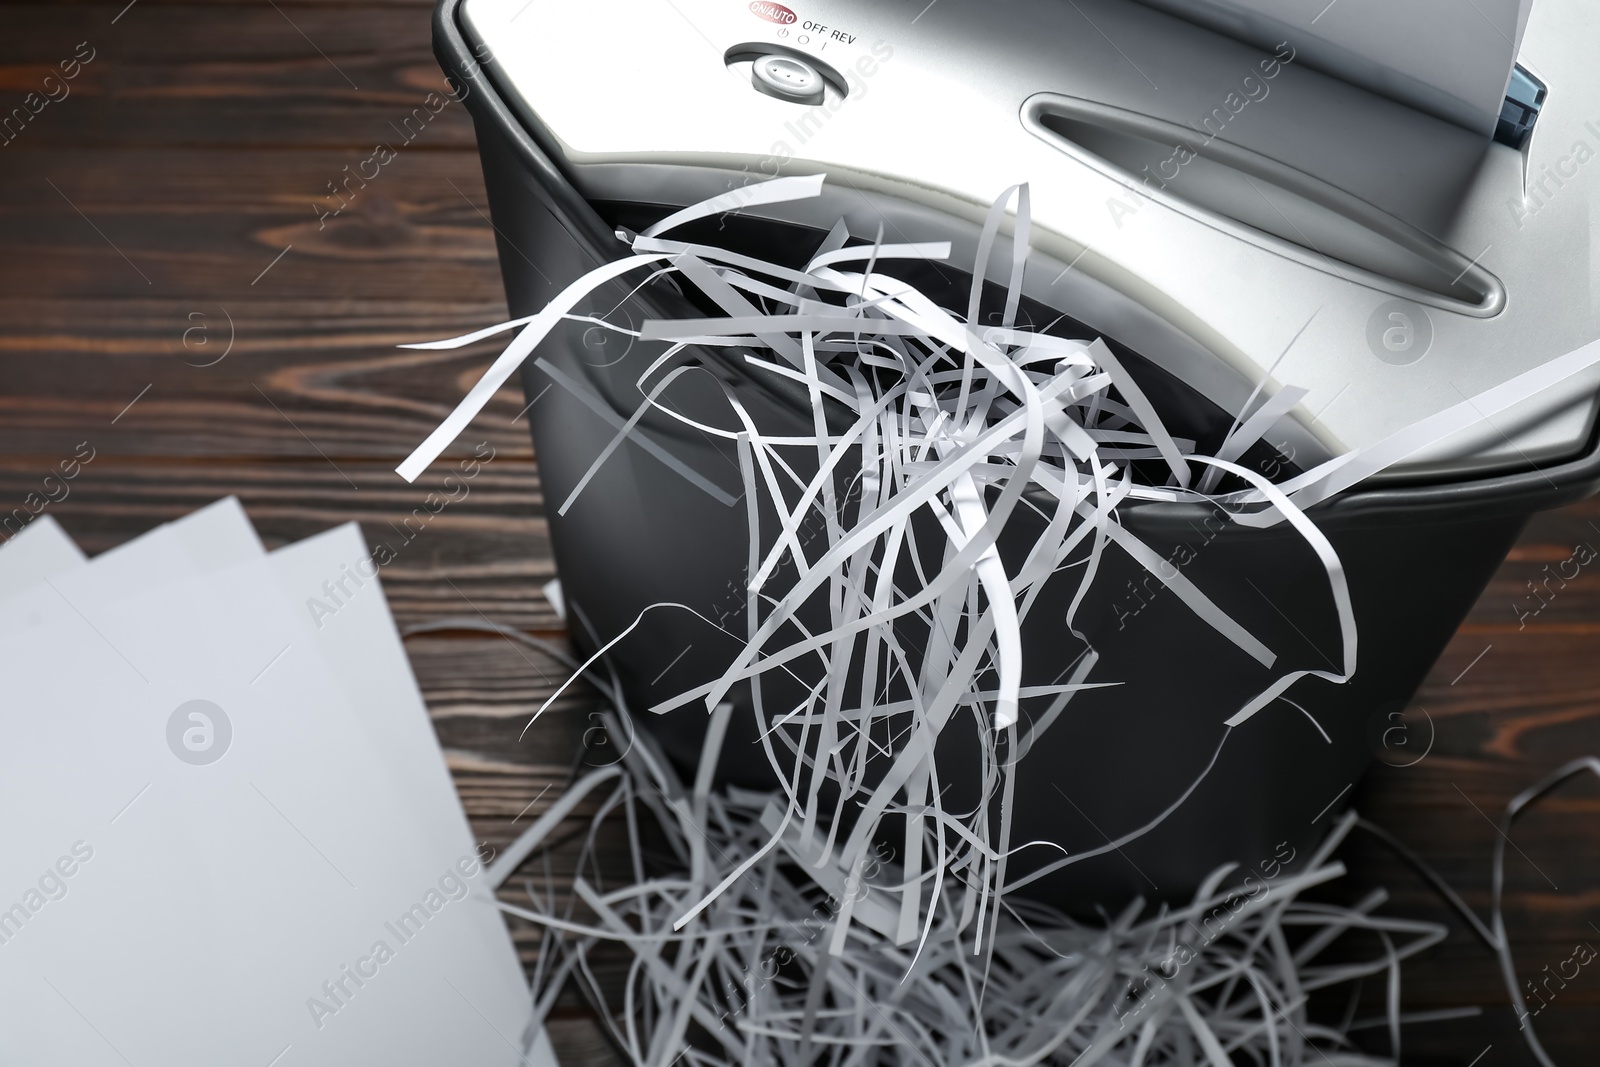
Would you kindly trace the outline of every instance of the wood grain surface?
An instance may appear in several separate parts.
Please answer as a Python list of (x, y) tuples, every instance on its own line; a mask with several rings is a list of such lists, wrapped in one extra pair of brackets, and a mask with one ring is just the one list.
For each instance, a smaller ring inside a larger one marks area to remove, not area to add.
[[(237, 493), (270, 548), (352, 519), (374, 540), (390, 537), (442, 478), (442, 468), (409, 486), (391, 472), (489, 363), (492, 344), (449, 353), (402, 352), (395, 344), (465, 331), (505, 315), (471, 124), (460, 104), (447, 106), (408, 141), (398, 127), (443, 81), (431, 57), (427, 0), (53, 3), (0, 2), (0, 113), (6, 113), (85, 40), (96, 50), (65, 97), (48, 105), (0, 149), (0, 519), (21, 505), (57, 462), (88, 441), (96, 456), (48, 511), (93, 554), (224, 495)], [(1495, 823), (1510, 796), (1568, 758), (1600, 752), (1600, 563), (1536, 603), (1526, 586), (1585, 543), (1600, 547), (1600, 506), (1589, 503), (1535, 518), (1406, 714), (1406, 731), (1346, 798), (1426, 856), (1481, 914), (1488, 906)], [(468, 814), (482, 837), (501, 844), (548, 807), (567, 778), (596, 703), (579, 688), (519, 740), (529, 715), (565, 676), (555, 660), (496, 636), (461, 633), (412, 637), (407, 645)], [(401, 626), (451, 616), (490, 619), (559, 641), (561, 624), (540, 591), (553, 576), (536, 461), (528, 442), (520, 392), (507, 389), (449, 455), (485, 441), (495, 452), (467, 496), (444, 509), (383, 568), (382, 580)], [(1392, 912), (1450, 922), (1451, 939), (1406, 969), (1404, 1007), (1413, 1012), (1482, 1005), (1481, 1017), (1408, 1027), (1404, 1063), (1491, 1067), (1530, 1063), (1492, 959), (1414, 874), (1383, 849), (1362, 838), (1343, 851), (1353, 873), (1341, 893), (1386, 885)], [(1505, 920), (1523, 979), (1541, 978), (1580, 942), (1600, 939), (1600, 781), (1570, 784), (1519, 824), (1507, 852)], [(1537, 1019), (1548, 1049), (1561, 1065), (1595, 1063), (1600, 1032), (1600, 968), (1584, 968)], [(575, 997), (558, 1010), (551, 1033), (568, 1067), (619, 1062)], [(395, 158), (337, 214), (328, 187), (381, 143), (404, 142)], [(516, 936), (531, 962), (537, 935), (523, 928)]]

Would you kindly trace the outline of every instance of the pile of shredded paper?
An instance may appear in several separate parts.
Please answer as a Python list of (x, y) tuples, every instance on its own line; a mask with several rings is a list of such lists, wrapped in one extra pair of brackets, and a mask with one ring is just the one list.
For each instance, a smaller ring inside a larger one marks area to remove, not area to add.
[[(629, 1060), (640, 1065), (701, 1064), (1167, 1065), (1229, 1067), (1236, 1063), (1370, 1065), (1397, 1062), (1356, 1052), (1350, 1034), (1364, 1027), (1386, 1028), (1391, 1049), (1399, 1050), (1399, 962), (1445, 937), (1444, 926), (1373, 914), (1386, 897), (1379, 891), (1350, 909), (1302, 901), (1301, 893), (1345, 873), (1330, 856), (1356, 820), (1348, 814), (1296, 873), (1239, 880), (1233, 868), (1219, 868), (1184, 906), (1149, 908), (1139, 899), (1099, 923), (1085, 924), (1020, 897), (999, 899), (981, 951), (961, 916), (965, 884), (943, 879), (926, 927), (911, 942), (897, 942), (890, 925), (862, 915), (893, 898), (873, 883), (900, 879), (887, 863), (871, 863), (858, 883), (836, 865), (819, 868), (791, 847), (769, 848), (774, 807), (766, 795), (683, 787), (641, 734), (620, 766), (588, 774), (499, 861), (491, 877), (508, 877), (595, 788), (602, 791), (584, 840), (570, 899), (559, 900), (549, 878), (520, 881), (526, 904), (502, 903), (502, 909), (545, 928), (535, 983), (541, 1019), (569, 979), (577, 979)], [(1369, 977), (1386, 984), (1389, 1014), (1356, 1020), (1354, 998), (1341, 1022), (1319, 1024), (1308, 1015), (1308, 998), (1320, 989)], [(633, 869), (601, 872), (596, 849), (608, 819), (621, 824), (636, 844)], [(621, 989), (611, 988), (594, 973), (598, 945), (626, 945), (630, 959)], [(1348, 931), (1366, 931), (1377, 952), (1357, 961), (1322, 962), (1324, 951)], [(641, 827), (667, 842), (671, 871), (646, 870), (637, 847)], [(720, 874), (740, 871), (715, 900), (684, 923), (685, 906)]]
[[(1599, 360), (1600, 347), (1586, 348), (1431, 417), (1370, 449), (1346, 454), (1278, 484), (1238, 462), (1305, 394), (1297, 387), (1258, 388), (1213, 456), (1168, 432), (1154, 406), (1103, 340), (1064, 338), (1016, 324), (1028, 251), (1028, 188), (1013, 187), (992, 206), (978, 245), (968, 308), (946, 309), (894, 274), (895, 260), (948, 258), (945, 244), (849, 244), (842, 221), (802, 269), (665, 236), (694, 220), (819, 194), (821, 177), (765, 181), (682, 210), (629, 238), (634, 253), (578, 279), (537, 315), (422, 348), (453, 348), (514, 328), (519, 333), (459, 406), (398, 470), (412, 480), (446, 447), (556, 324), (571, 319), (668, 346), (636, 382), (645, 402), (596, 461), (591, 475), (649, 412), (689, 421), (659, 398), (677, 377), (697, 370), (686, 349), (718, 345), (748, 351), (749, 372), (792, 378), (808, 391), (815, 420), (811, 435), (768, 435), (729, 389), (726, 422), (691, 426), (735, 443), (743, 480), (749, 551), (743, 646), (722, 677), (648, 710), (703, 705), (709, 724), (696, 781), (684, 787), (641, 733), (623, 763), (583, 777), (498, 866), (507, 877), (584, 798), (601, 791), (573, 900), (563, 905), (530, 881), (520, 915), (547, 928), (542, 1005), (573, 977), (600, 999), (618, 1043), (636, 1063), (827, 1064), (1358, 1064), (1389, 1062), (1353, 1052), (1350, 1018), (1335, 1028), (1309, 1020), (1306, 999), (1320, 987), (1380, 973), (1389, 984), (1388, 1037), (1398, 1058), (1398, 961), (1444, 936), (1441, 927), (1376, 917), (1377, 897), (1345, 910), (1301, 902), (1300, 893), (1343, 872), (1328, 858), (1350, 821), (1294, 872), (1256, 881), (1219, 869), (1185, 908), (1132, 904), (1099, 925), (1083, 925), (1008, 893), (1007, 863), (1020, 849), (1056, 846), (1011, 840), (1011, 767), (1051, 728), (1094, 664), (1091, 652), (1060, 685), (1024, 687), (1021, 633), (1045, 580), (1070, 563), (1082, 571), (1069, 625), (1110, 544), (1128, 553), (1241, 652), (1271, 668), (1273, 652), (1117, 521), (1125, 500), (1214, 501), (1242, 525), (1291, 524), (1322, 561), (1343, 638), (1338, 670), (1285, 672), (1225, 720), (1236, 726), (1309, 674), (1338, 684), (1356, 669), (1357, 636), (1340, 560), (1303, 509)], [(666, 273), (701, 292), (723, 315), (626, 327), (572, 311), (594, 289), (637, 271), (641, 284)], [(748, 687), (779, 789), (765, 794), (712, 786), (735, 691)], [(934, 744), (957, 718), (980, 726), (983, 801), (962, 812), (945, 807)], [(1009, 217), (1013, 258), (999, 325), (978, 326), (986, 267)], [(625, 944), (633, 959), (622, 990), (605, 992), (588, 967), (596, 942)], [(996, 541), (1020, 508), (1043, 519), (1031, 551), (1008, 571)], [(633, 844), (632, 870), (599, 872), (592, 841), (613, 818)], [(1318, 964), (1321, 952), (1351, 929), (1374, 931), (1381, 951), (1366, 963)], [(762, 683), (807, 662), (814, 683), (797, 703), (765, 706)], [(829, 625), (806, 628), (801, 608), (823, 597)], [(665, 841), (666, 865), (646, 864), (640, 838)], [(587, 675), (632, 628), (612, 636), (573, 677)], [(1131, 463), (1159, 463), (1162, 478), (1135, 480)], [(1030, 879), (1095, 854), (1060, 856)], [(1043, 702), (1044, 711), (1019, 721), (1020, 701)], [(802, 544), (800, 530), (819, 523), (826, 537)], [(824, 417), (825, 405), (848, 412), (844, 427)], [(617, 688), (592, 677), (625, 716)]]

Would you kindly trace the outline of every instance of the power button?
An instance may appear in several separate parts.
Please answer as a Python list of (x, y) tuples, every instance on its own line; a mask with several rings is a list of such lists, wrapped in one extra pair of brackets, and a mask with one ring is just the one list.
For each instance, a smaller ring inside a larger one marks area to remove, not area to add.
[(820, 72), (808, 62), (789, 55), (777, 54), (757, 57), (752, 66), (752, 81), (756, 89), (768, 95), (792, 102), (809, 105), (819, 105), (824, 102), (826, 82)]

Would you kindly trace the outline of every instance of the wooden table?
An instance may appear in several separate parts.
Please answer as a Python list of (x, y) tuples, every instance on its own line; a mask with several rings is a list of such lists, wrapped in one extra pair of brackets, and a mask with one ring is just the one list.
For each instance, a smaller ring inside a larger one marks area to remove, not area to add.
[[(506, 314), (469, 116), (452, 103), (408, 143), (397, 127), (442, 81), (430, 51), (428, 0), (52, 3), (0, 2), (0, 104), (18, 106), (62, 62), (92, 54), (61, 97), (0, 137), (0, 524), (34, 496), (93, 554), (228, 493), (239, 496), (270, 548), (351, 519), (390, 543), (443, 474), (407, 486), (391, 471), (488, 364), (492, 344), (444, 354), (398, 351), (395, 344), (465, 332)], [(1410, 768), (1378, 766), (1351, 794), (1361, 809), (1412, 843), (1479, 909), (1486, 906), (1494, 820), (1511, 794), (1566, 758), (1600, 751), (1600, 583), (1591, 564), (1535, 616), (1518, 618), (1526, 583), (1585, 543), (1600, 546), (1600, 508), (1587, 504), (1535, 519), (1426, 684), (1408, 718), (1417, 753), (1432, 732), (1429, 754)], [(554, 800), (594, 705), (578, 693), (518, 741), (522, 724), (563, 675), (553, 661), (497, 637), (413, 637), (407, 645), (467, 810), (482, 837), (501, 843)], [(440, 511), (383, 569), (382, 580), (401, 625), (449, 615), (481, 616), (559, 639), (560, 623), (539, 590), (553, 575), (538, 477), (515, 390), (504, 391), (471, 431), (495, 453), (465, 498)], [(1566, 960), (1576, 941), (1600, 941), (1600, 790), (1582, 781), (1529, 816), (1509, 851), (1507, 919), (1524, 979)], [(1346, 850), (1355, 883), (1389, 885), (1396, 913), (1449, 920), (1456, 933), (1406, 974), (1405, 1008), (1418, 1011), (1483, 1004), (1482, 1018), (1410, 1027), (1405, 1062), (1490, 1066), (1529, 1063), (1491, 960), (1404, 867), (1364, 842)], [(1593, 1063), (1600, 1020), (1600, 967), (1571, 980), (1538, 1020), (1561, 1064)], [(575, 1000), (551, 1027), (568, 1064), (616, 1062)], [(381, 143), (401, 146), (396, 157), (343, 204), (329, 193)], [(89, 448), (94, 458), (64, 485), (43, 480), (59, 462)]]

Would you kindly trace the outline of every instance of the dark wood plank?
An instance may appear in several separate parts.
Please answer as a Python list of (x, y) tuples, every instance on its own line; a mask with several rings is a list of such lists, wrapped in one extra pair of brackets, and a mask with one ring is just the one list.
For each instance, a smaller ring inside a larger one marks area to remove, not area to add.
[[(481, 304), (482, 315), (425, 305), (345, 305), (159, 304), (122, 313), (128, 325), (119, 339), (101, 335), (116, 328), (103, 309), (87, 301), (69, 304), (61, 324), (38, 321), (50, 308), (34, 305), (17, 336), (0, 336), (0, 374), (8, 384), (0, 399), (0, 453), (64, 456), (85, 439), (114, 455), (217, 457), (233, 455), (374, 458), (397, 462), (428, 434), (486, 368), (499, 349), (492, 341), (455, 352), (405, 352), (393, 347), (397, 341), (444, 336), (499, 319), (504, 310)], [(487, 441), (497, 454), (527, 458), (530, 453), (522, 393), (509, 385), (490, 404), (450, 454), (466, 456), (477, 442)], [(194, 366), (184, 360), (207, 362), (225, 353), (231, 314), (235, 344), (225, 359), (210, 366)]]
[[(1557, 574), (1579, 574), (1563, 586), (1552, 581), (1543, 608), (1530, 615), (1527, 584), (1572, 556), (1574, 546), (1600, 543), (1600, 510), (1590, 501), (1534, 518), (1407, 711), (1406, 750), (1385, 750), (1355, 796), (1359, 809), (1414, 847), (1487, 920), (1491, 903), (1490, 864), (1505, 803), (1543, 774), (1580, 755), (1600, 755), (1600, 659), (1594, 655), (1600, 620), (1600, 584), (1589, 571), (1570, 564)], [(1541, 979), (1582, 941), (1600, 945), (1600, 780), (1575, 780), (1519, 821), (1506, 852), (1504, 917), (1521, 980)], [(1472, 1004), (1484, 1006), (1483, 1018), (1419, 1027), (1409, 1038), (1408, 1063), (1464, 1063), (1492, 1044), (1495, 1063), (1531, 1063), (1494, 959), (1404, 864), (1375, 842), (1358, 839), (1346, 851), (1356, 885), (1389, 887), (1395, 913), (1450, 923), (1452, 939), (1407, 967), (1406, 1004), (1417, 1011)], [(1600, 977), (1584, 971), (1535, 1019), (1542, 1039), (1557, 1062), (1584, 1062), (1600, 1019)]]
[[(432, 9), (436, 0), (273, 0), (279, 7), (325, 9), (337, 7), (368, 9), (391, 7), (408, 7)], [(106, 11), (113, 15), (128, 5), (126, 0), (119, 4), (108, 4), (103, 0), (7, 0), (5, 10), (14, 11), (29, 8), (57, 7), (76, 8), (85, 12)], [(166, 7), (190, 8), (205, 7), (237, 8), (266, 6), (262, 0), (137, 0), (137, 7), (145, 8)]]
[[(291, 10), (267, 5), (158, 5), (140, 2), (111, 24), (124, 5), (35, 5), (6, 8), (0, 42), (0, 101), (6, 113), (85, 40), (93, 56), (69, 84), (66, 97), (43, 106), (6, 151), (57, 145), (337, 146), (370, 148), (376, 141), (406, 136), (391, 129), (445, 84), (429, 47), (429, 6), (304, 5)], [(452, 104), (431, 117), (418, 143), (471, 147), (473, 134), (463, 106)]]
[(190, 302), (262, 299), (400, 299), (476, 303), (492, 299), (499, 290), (494, 243), (477, 160), (471, 153), (403, 151), (362, 188), (352, 181), (340, 215), (323, 217), (341, 204), (328, 193), (328, 183), (347, 181), (346, 168), (359, 168), (372, 148), (346, 151), (222, 153), (193, 150), (129, 150), (114, 171), (97, 165), (94, 151), (38, 151), (8, 157), (0, 173), (0, 217), (10, 254), (0, 269), (6, 297), (168, 298)]
[[(437, 466), (414, 485), (406, 485), (385, 465), (340, 460), (337, 471), (327, 460), (214, 463), (129, 462), (98, 454), (71, 482), (51, 488), (42, 482), (54, 465), (6, 456), (0, 463), (0, 523), (21, 521), (32, 510), (48, 510), (89, 553), (97, 553), (227, 494), (239, 496), (269, 549), (350, 520), (359, 522), (370, 545), (387, 544), (381, 576), (392, 609), (401, 626), (447, 616), (478, 615), (531, 631), (560, 632), (561, 624), (539, 590), (554, 576), (535, 472), (527, 459), (499, 456), (482, 465), (476, 476), (444, 482), (454, 465)], [(60, 502), (41, 503), (53, 492)]]

